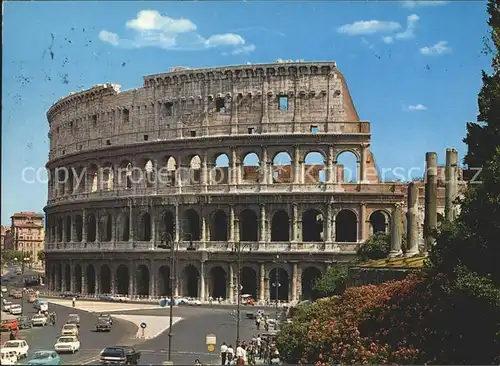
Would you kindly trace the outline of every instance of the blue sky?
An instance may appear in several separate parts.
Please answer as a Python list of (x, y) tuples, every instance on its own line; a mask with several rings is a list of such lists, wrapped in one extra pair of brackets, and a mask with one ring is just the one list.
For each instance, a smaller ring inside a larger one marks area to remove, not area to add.
[(466, 121), (475, 120), (477, 113), (477, 93), (481, 85), (480, 70), (489, 68), (489, 58), (481, 55), (482, 39), (488, 32), (485, 2), (408, 1), (404, 2), (256, 2), (250, 0), (242, 2), (4, 2), (3, 36), (2, 163), (2, 224), (8, 224), (10, 215), (19, 210), (41, 211), (47, 199), (47, 184), (23, 182), (22, 172), (25, 167), (43, 168), (48, 156), (48, 125), (45, 114), (51, 104), (71, 92), (106, 82), (121, 84), (123, 89), (141, 87), (143, 75), (164, 72), (174, 66), (203, 67), (237, 64), (272, 62), (278, 59), (334, 60), (345, 76), (360, 117), (372, 123), (372, 148), (378, 167), (423, 167), (425, 151), (436, 151), (443, 163), (445, 147), (456, 147), (462, 157), (466, 149), (462, 143)]

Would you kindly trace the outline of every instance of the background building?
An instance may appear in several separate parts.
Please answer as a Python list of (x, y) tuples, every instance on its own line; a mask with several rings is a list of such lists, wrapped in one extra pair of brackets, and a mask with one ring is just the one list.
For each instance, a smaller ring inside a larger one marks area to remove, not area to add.
[(7, 226), (1, 226), (0, 249), (1, 250), (3, 250), (5, 247), (5, 239), (7, 232), (11, 229)]
[(30, 253), (35, 263), (38, 262), (38, 252), (44, 249), (45, 236), (44, 219), (43, 215), (33, 212), (19, 212), (11, 215), (11, 225), (6, 232), (4, 244), (4, 249), (20, 251), (26, 253)]

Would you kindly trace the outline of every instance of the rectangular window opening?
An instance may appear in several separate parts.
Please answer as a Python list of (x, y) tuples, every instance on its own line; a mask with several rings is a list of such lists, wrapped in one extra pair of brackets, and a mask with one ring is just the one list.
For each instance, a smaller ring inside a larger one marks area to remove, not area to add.
[(92, 118), (92, 122), (94, 126), (97, 124), (97, 115), (93, 115)]
[(169, 102), (165, 103), (165, 114), (167, 117), (171, 117), (173, 114), (173, 104), (172, 102)]
[(225, 113), (226, 112), (225, 101), (223, 98), (217, 98), (216, 101), (216, 111), (221, 113)]
[(288, 109), (288, 96), (282, 95), (280, 95), (279, 98), (279, 110), (283, 111), (287, 111)]
[(191, 132), (190, 130), (190, 136), (192, 137), (196, 137), (196, 131), (192, 130)]
[(128, 109), (124, 109), (123, 112), (123, 121), (124, 123), (128, 123), (130, 118), (130, 113)]
[(111, 145), (111, 141), (109, 139), (107, 140), (106, 141), (106, 145), (109, 145), (107, 146)]
[(310, 132), (313, 133), (318, 133), (318, 126), (314, 125), (311, 125), (310, 128)]
[(253, 127), (249, 127), (248, 130), (248, 134), (254, 134), (255, 132), (255, 128)]
[(148, 135), (144, 135), (143, 138), (144, 136), (144, 141), (148, 141), (149, 137)]

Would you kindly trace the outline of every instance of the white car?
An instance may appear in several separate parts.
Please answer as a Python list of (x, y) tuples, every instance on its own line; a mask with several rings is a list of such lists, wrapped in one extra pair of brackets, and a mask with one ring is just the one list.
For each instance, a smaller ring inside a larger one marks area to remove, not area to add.
[(8, 350), (4, 348), (0, 349), (0, 358), (1, 356), (0, 363), (2, 365), (16, 365), (18, 360), (17, 356), (15, 351)]
[(54, 344), (54, 348), (57, 353), (63, 352), (69, 352), (74, 353), (80, 349), (80, 342), (77, 336), (62, 336), (57, 339), (55, 346)]
[(22, 313), (22, 306), (19, 304), (12, 304), (9, 310), (10, 314), (15, 315), (21, 315)]
[(187, 304), (190, 305), (195, 305), (199, 306), (202, 305), (201, 301), (197, 299), (193, 298), (189, 298)]
[(3, 305), (3, 310), (4, 312), (8, 312), (10, 311), (10, 307), (11, 307), (13, 303), (9, 301), (5, 301)]
[(7, 287), (6, 286), (2, 286), (1, 289), (1, 293), (4, 294), (2, 293), (7, 293), (8, 291)]
[(62, 327), (61, 334), (63, 336), (77, 336), (79, 335), (79, 331), (77, 325), (75, 324), (66, 324)]
[(28, 356), (29, 346), (25, 340), (11, 340), (13, 341), (8, 341), (3, 344), (2, 349), (10, 351), (14, 351), (19, 359), (21, 358), (25, 358)]
[(32, 322), (33, 326), (46, 326), (48, 321), (47, 317), (45, 315), (41, 314), (36, 314), (32, 316)]

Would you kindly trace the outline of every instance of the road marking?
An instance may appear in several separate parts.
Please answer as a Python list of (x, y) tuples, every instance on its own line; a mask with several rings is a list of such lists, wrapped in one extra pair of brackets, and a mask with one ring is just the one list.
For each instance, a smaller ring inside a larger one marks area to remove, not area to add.
[[(136, 334), (136, 338), (141, 339), (151, 339), (157, 337), (164, 332), (169, 329), (170, 325), (170, 318), (163, 316), (139, 315), (113, 314), (113, 317), (124, 320), (130, 322), (134, 324), (139, 328)], [(172, 326), (184, 318), (176, 317), (172, 317)], [(144, 322), (148, 325), (145, 329), (141, 329), (140, 324)], [(144, 337), (142, 336), (144, 333)]]
[[(100, 301), (77, 301), (74, 308), (82, 311), (91, 312), (114, 312), (142, 310), (162, 309), (162, 307), (158, 305), (151, 304), (113, 303), (107, 303)], [(61, 299), (48, 299), (48, 302), (54, 304), (61, 306), (64, 306), (69, 308), (73, 308), (71, 300)]]

